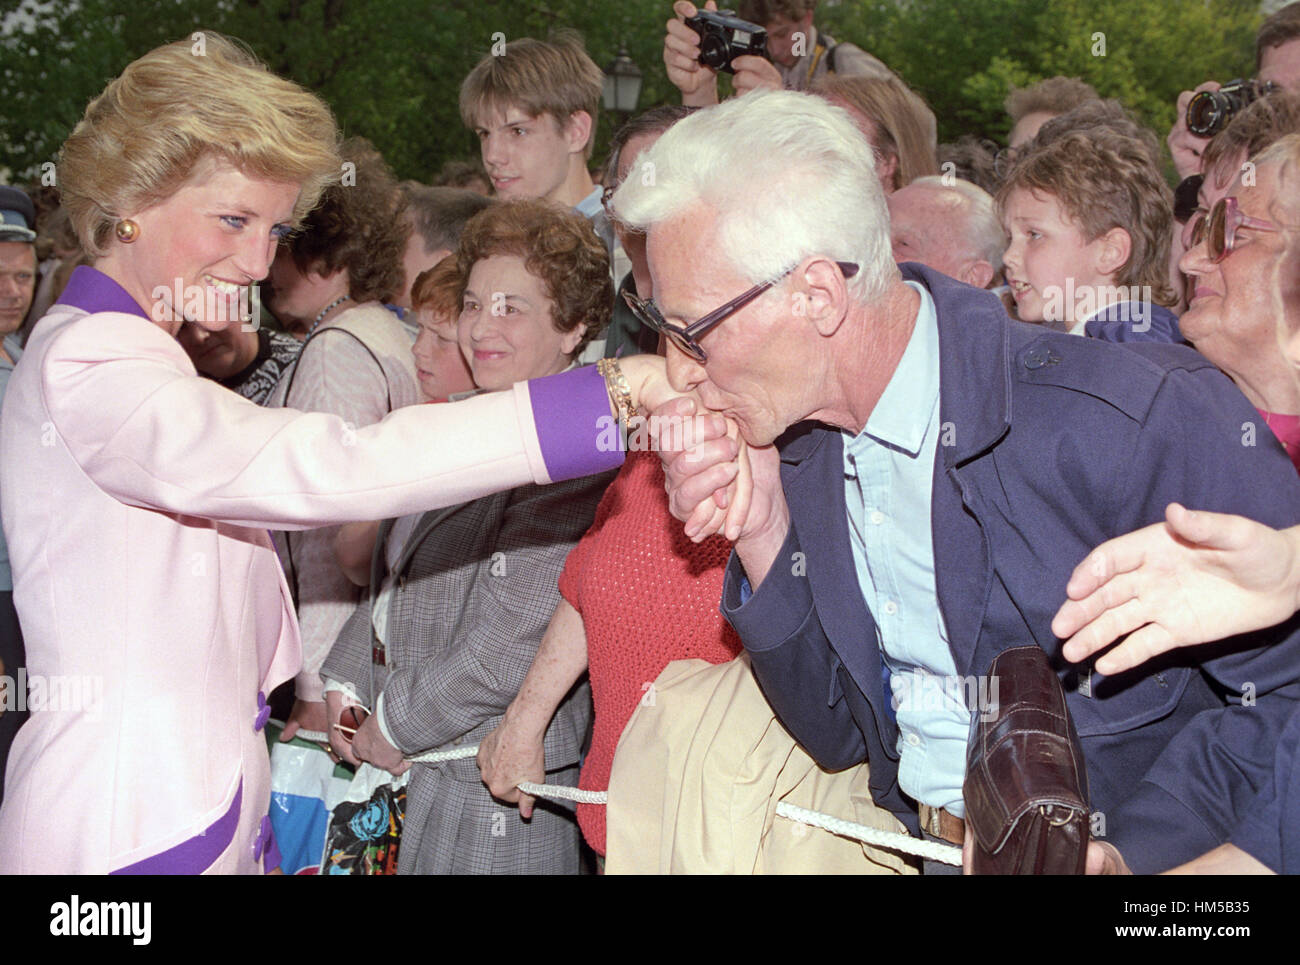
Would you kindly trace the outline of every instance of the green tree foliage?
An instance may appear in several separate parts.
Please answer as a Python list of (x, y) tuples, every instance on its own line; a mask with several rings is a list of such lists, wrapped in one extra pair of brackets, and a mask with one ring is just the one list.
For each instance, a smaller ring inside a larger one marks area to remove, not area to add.
[[(643, 72), (642, 108), (678, 100), (661, 67), (662, 27), (672, 12), (666, 0), (304, 0), (21, 0), (19, 14), (0, 15), (0, 162), (17, 177), (36, 177), (96, 93), (132, 59), (160, 44), (202, 29), (223, 31), (243, 40), (276, 71), (317, 91), (331, 104), (345, 133), (367, 136), (382, 150), (400, 177), (431, 180), (445, 160), (477, 156), (477, 145), (460, 120), (457, 99), (460, 81), (500, 34), (508, 40), (572, 26), (581, 33), (594, 60), (604, 68), (624, 46)], [(1001, 105), (1009, 88), (1061, 73), (1082, 76), (1106, 96), (1119, 97), (1162, 134), (1171, 125), (1177, 93), (1206, 79), (1251, 75), (1254, 32), (1259, 21), (1257, 0), (841, 0), (824, 0), (817, 21), (839, 39), (857, 43), (888, 62), (934, 106), (943, 141), (968, 131), (1001, 138), (1009, 127)], [(601, 115), (595, 160), (601, 158), (615, 119)]]
[(860, 2), (826, 3), (818, 18), (838, 40), (853, 40), (886, 62), (927, 99), (935, 111), (942, 141), (970, 132), (1003, 139), (1011, 127), (1002, 106), (1011, 85), (1023, 86), (1057, 74), (1083, 78), (1104, 97), (1117, 97), (1162, 135), (1172, 125), (1178, 93), (1209, 79), (1225, 80), (1253, 74), (1254, 33), (1260, 20), (1258, 0), (867, 0)]

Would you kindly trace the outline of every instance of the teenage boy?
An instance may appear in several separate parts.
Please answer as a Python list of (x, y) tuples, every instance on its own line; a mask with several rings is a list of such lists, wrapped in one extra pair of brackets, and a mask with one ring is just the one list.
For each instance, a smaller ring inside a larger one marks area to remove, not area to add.
[(1005, 276), (1022, 322), (1053, 324), (1072, 333), (1114, 341), (1182, 342), (1175, 317), (1168, 307), (1176, 302), (1167, 274), (1172, 217), (1172, 193), (1139, 140), (1095, 126), (1058, 137), (1018, 161), (997, 194), (998, 208), (1011, 242), (1004, 255)]
[[(612, 224), (602, 205), (602, 188), (593, 182), (587, 166), (593, 147), (604, 74), (587, 54), (577, 33), (561, 30), (550, 42), (526, 38), (511, 42), (483, 57), (462, 83), (459, 100), (462, 120), (479, 138), (483, 163), (498, 198), (541, 198), (574, 208), (589, 219), (611, 254), (611, 267), (617, 281), (630, 267), (615, 239)], [(605, 341), (593, 339), (579, 360), (585, 362), (601, 358)]]

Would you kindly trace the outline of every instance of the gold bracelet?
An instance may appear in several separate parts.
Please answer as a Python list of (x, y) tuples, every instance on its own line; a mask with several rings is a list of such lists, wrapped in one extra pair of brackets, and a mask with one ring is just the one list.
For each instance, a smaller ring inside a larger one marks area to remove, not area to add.
[(632, 401), (630, 386), (616, 358), (598, 359), (597, 366), (598, 371), (605, 379), (610, 398), (618, 414), (619, 421), (626, 425), (635, 413), (635, 408)]

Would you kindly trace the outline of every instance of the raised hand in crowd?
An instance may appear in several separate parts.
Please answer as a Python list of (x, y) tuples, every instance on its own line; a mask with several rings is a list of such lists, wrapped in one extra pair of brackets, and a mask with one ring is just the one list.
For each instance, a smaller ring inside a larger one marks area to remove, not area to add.
[(738, 96), (755, 89), (783, 90), (784, 86), (783, 78), (770, 60), (756, 55), (737, 56), (733, 61), (735, 69), (733, 85)]
[[(684, 22), (698, 13), (697, 7), (688, 0), (677, 0), (673, 6), (675, 17), (667, 22), (663, 53), (663, 58), (668, 78), (682, 92), (682, 104), (689, 106), (707, 106), (718, 102), (716, 75), (714, 70), (699, 63), (700, 49), (699, 35)], [(703, 10), (717, 11), (715, 0), (707, 0)]]
[(1080, 661), (1128, 633), (1127, 639), (1096, 660), (1096, 669), (1103, 674), (1118, 674), (1170, 649), (1209, 642), (1282, 623), (1300, 607), (1300, 526), (1280, 531), (1239, 516), (1188, 510), (1174, 502), (1166, 508), (1166, 520), (1101, 544), (1075, 569), (1067, 586), (1068, 599), (1051, 623), (1054, 634), (1067, 640), (1062, 651), (1068, 660)]
[(1196, 93), (1218, 90), (1221, 86), (1218, 82), (1208, 81), (1196, 87), (1194, 91), (1182, 91), (1178, 97), (1175, 122), (1167, 138), (1167, 142), (1179, 179), (1201, 172), (1201, 156), (1212, 138), (1195, 135), (1187, 128), (1187, 106)]

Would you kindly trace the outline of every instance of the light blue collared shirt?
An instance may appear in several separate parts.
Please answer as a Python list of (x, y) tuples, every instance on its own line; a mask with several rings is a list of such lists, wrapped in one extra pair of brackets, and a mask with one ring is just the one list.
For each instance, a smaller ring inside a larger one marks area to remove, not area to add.
[(877, 624), (877, 643), (888, 671), (899, 732), (899, 783), (902, 790), (919, 802), (963, 816), (962, 791), (971, 713), (965, 706), (937, 597), (931, 525), (932, 478), (941, 428), (939, 422), (939, 348), (936, 309), (925, 287), (907, 282), (921, 296), (915, 326), (901, 360), (863, 430), (855, 437), (844, 432), (845, 497), (853, 553), (862, 595)]

